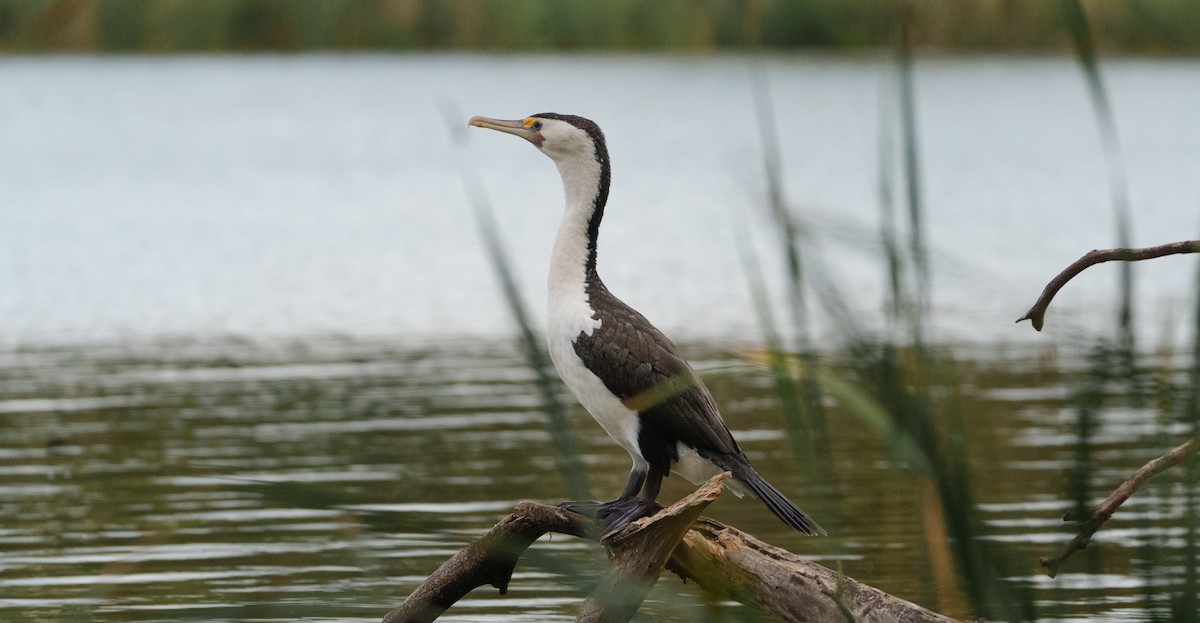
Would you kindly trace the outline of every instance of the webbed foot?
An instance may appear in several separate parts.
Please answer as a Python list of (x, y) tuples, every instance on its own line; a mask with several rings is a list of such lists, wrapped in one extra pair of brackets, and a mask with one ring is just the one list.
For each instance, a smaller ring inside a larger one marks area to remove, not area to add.
[(608, 502), (601, 502), (592, 500), (586, 501), (571, 501), (563, 502), (557, 505), (559, 508), (577, 513), (593, 519), (598, 519), (601, 509), (607, 505), (614, 503), (616, 500)]
[(663, 507), (652, 500), (648, 501), (641, 498), (627, 498), (614, 500), (609, 503), (605, 504), (597, 516), (603, 523), (603, 533), (605, 537), (628, 524), (641, 518), (652, 515)]
[(559, 508), (575, 512), (600, 521), (602, 525), (602, 534), (607, 535), (633, 521), (653, 514), (662, 508), (660, 504), (637, 497), (619, 498), (605, 502), (589, 501), (576, 501), (559, 503)]

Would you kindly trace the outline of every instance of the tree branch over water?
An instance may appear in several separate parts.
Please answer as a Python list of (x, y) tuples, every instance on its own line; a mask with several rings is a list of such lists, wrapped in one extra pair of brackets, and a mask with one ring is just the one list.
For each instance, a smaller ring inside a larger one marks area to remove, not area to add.
[(1060, 289), (1069, 281), (1090, 266), (1114, 260), (1127, 261), (1136, 261), (1161, 257), (1175, 254), (1200, 253), (1200, 240), (1191, 240), (1144, 248), (1122, 248), (1099, 250), (1092, 250), (1070, 265), (1049, 282), (1035, 303), (1023, 317), (1019, 318), (1016, 322), (1030, 320), (1035, 330), (1042, 331), (1045, 313), (1051, 301)]
[(1055, 577), (1064, 562), (1077, 551), (1085, 548), (1094, 534), (1116, 511), (1123, 503), (1153, 477), (1169, 468), (1182, 462), (1197, 451), (1196, 439), (1192, 438), (1164, 455), (1150, 461), (1136, 471), (1104, 500), (1094, 508), (1088, 517), (1076, 517), (1069, 513), (1064, 517), (1064, 521), (1079, 521), (1084, 523), (1084, 527), (1079, 534), (1063, 546), (1054, 557), (1041, 557), (1038, 561), (1049, 577)]
[[(721, 494), (726, 473), (713, 478), (691, 495), (652, 516), (629, 525), (603, 539), (610, 552), (609, 568), (596, 590), (584, 602), (576, 621), (615, 623), (629, 621), (665, 567), (709, 592), (765, 611), (787, 622), (852, 620), (861, 623), (956, 623), (951, 619), (866, 585), (716, 521), (699, 517), (699, 513)], [(555, 532), (599, 540), (595, 522), (571, 511), (524, 501), (480, 539), (469, 545), (443, 564), (397, 608), (384, 617), (384, 623), (429, 623), (473, 589), (489, 583), (505, 594), (519, 556), (545, 532)]]

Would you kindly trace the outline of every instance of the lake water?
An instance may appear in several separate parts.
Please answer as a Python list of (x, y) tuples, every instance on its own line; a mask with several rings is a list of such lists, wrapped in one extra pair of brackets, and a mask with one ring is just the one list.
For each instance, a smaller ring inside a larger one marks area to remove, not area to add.
[[(0, 301), (0, 621), (378, 620), (441, 562), (527, 497), (551, 503), (567, 497), (529, 372), (512, 342), (513, 328), (481, 244), (462, 180), (479, 180), (497, 217), (520, 289), (539, 320), (546, 262), (562, 199), (554, 168), (524, 142), (481, 130), (456, 139), (470, 114), (513, 118), (549, 110), (590, 115), (606, 129), (614, 164), (614, 184), (601, 241), (601, 270), (611, 288), (674, 336), (706, 375), (734, 433), (762, 471), (830, 529), (830, 539), (800, 539), (752, 501), (721, 498), (710, 514), (871, 584), (952, 615), (969, 615), (951, 580), (932, 572), (919, 484), (866, 428), (835, 404), (831, 413), (830, 468), (818, 479), (791, 452), (769, 376), (746, 361), (760, 334), (738, 251), (738, 231), (746, 231), (775, 293), (782, 275), (766, 207), (751, 77), (766, 73), (779, 123), (787, 195), (812, 233), (809, 246), (838, 281), (857, 321), (878, 328), (884, 288), (876, 241), (879, 113), (887, 66), (871, 58), (705, 58), (333, 55), (272, 57), (3, 58), (0, 64)], [(1105, 331), (1115, 316), (1115, 269), (1097, 266), (1064, 289), (1051, 310), (1045, 335), (1014, 323), (1055, 273), (1090, 248), (1114, 245), (1111, 202), (1096, 125), (1079, 71), (1068, 59), (933, 59), (919, 60), (916, 87), (934, 280), (934, 335), (958, 352), (958, 379), (980, 512), (990, 539), (1009, 551), (1011, 582), (1032, 592), (1046, 621), (1143, 619), (1145, 585), (1178, 578), (1148, 575), (1147, 543), (1177, 552), (1184, 524), (1170, 484), (1139, 493), (1055, 581), (1038, 575), (1035, 561), (1069, 539), (1067, 479), (1076, 449), (1070, 398), (1084, 382), (1086, 334)], [(1134, 209), (1133, 243), (1142, 246), (1195, 237), (1200, 228), (1199, 62), (1132, 59), (1105, 65)], [(1138, 266), (1139, 330), (1147, 360), (1169, 377), (1188, 341), (1196, 261), (1171, 257)], [(1101, 497), (1131, 471), (1187, 436), (1152, 408), (1118, 402), (1100, 414), (1092, 492)], [(520, 565), (509, 596), (482, 589), (447, 614), (445, 621), (571, 620), (579, 598), (560, 566)], [(629, 459), (580, 413), (576, 433), (596, 496), (620, 490)], [(689, 586), (665, 577), (645, 608), (646, 620), (695, 621), (702, 598)], [(596, 561), (596, 547), (560, 535), (536, 547), (572, 564)], [(843, 356), (830, 320), (818, 315), (816, 332), (831, 363)], [(671, 478), (664, 498), (688, 490)]]
[[(703, 58), (337, 55), (289, 57), (7, 58), (0, 62), (0, 145), (0, 261), (0, 334), (7, 343), (92, 340), (165, 335), (309, 336), (315, 334), (505, 336), (510, 331), (464, 191), (463, 177), (479, 178), (496, 214), (522, 290), (540, 313), (548, 253), (561, 209), (561, 190), (553, 165), (530, 146), (493, 132), (473, 130), (464, 149), (452, 140), (472, 114), (512, 118), (549, 110), (592, 116), (606, 130), (614, 165), (613, 187), (601, 240), (601, 269), (611, 289), (672, 334), (689, 339), (759, 334), (737, 250), (737, 229), (747, 228), (772, 283), (780, 272), (764, 201), (761, 151), (751, 87), (754, 71), (766, 71), (779, 126), (787, 195), (814, 232), (814, 244), (847, 287), (854, 312), (872, 320), (882, 305), (883, 278), (876, 245), (880, 91), (888, 74), (878, 61), (830, 58)], [(1069, 59), (930, 60), (919, 63), (916, 82), (920, 140), (939, 329), (946, 340), (1031, 338), (1029, 328), (1012, 326), (1050, 277), (1088, 250), (1116, 244), (1100, 137), (1081, 74)], [(1200, 231), (1200, 129), (1193, 106), (1200, 98), (1200, 62), (1160, 60), (1114, 62), (1106, 67), (1134, 212), (1133, 244), (1145, 246), (1193, 237)], [(1190, 262), (1172, 257), (1137, 268), (1146, 332), (1179, 327), (1191, 285)], [(1116, 270), (1106, 266), (1085, 274), (1061, 294), (1049, 323), (1055, 331), (1105, 326), (1111, 315)]]

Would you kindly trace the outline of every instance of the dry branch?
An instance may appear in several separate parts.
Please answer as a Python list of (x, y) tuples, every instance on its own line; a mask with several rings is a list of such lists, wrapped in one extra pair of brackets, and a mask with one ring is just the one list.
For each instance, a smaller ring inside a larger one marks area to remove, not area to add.
[(517, 561), (526, 548), (548, 531), (594, 538), (595, 526), (583, 517), (565, 510), (529, 502), (522, 502), (483, 537), (469, 545), (444, 563), (400, 606), (389, 613), (384, 619), (384, 623), (427, 623), (433, 621), (452, 605), (476, 587), (488, 584), (505, 594)]
[[(863, 584), (730, 527), (705, 518), (695, 520), (701, 510), (723, 491), (723, 475), (708, 482), (693, 494), (652, 517), (635, 522), (604, 540), (612, 549), (609, 572), (581, 610), (578, 621), (628, 621), (666, 564), (667, 568), (708, 591), (756, 607), (789, 622), (856, 621), (863, 623), (906, 622), (955, 623), (951, 619)], [(524, 501), (484, 536), (441, 565), (403, 604), (387, 615), (383, 623), (430, 622), (472, 589), (489, 583), (504, 592), (520, 554), (541, 535), (549, 531), (598, 539), (592, 519), (565, 510)]]
[(1039, 557), (1039, 562), (1048, 576), (1055, 577), (1064, 562), (1075, 552), (1086, 547), (1092, 536), (1115, 512), (1126, 500), (1150, 479), (1169, 468), (1178, 464), (1196, 452), (1198, 446), (1194, 438), (1173, 449), (1164, 455), (1148, 462), (1128, 478), (1102, 502), (1095, 506), (1087, 518), (1076, 517), (1069, 513), (1064, 517), (1064, 521), (1084, 521), (1084, 526), (1080, 533), (1062, 547), (1054, 557)]
[(596, 589), (585, 601), (577, 618), (578, 623), (621, 623), (631, 619), (657, 580), (673, 551), (703, 510), (723, 492), (723, 481), (730, 475), (726, 472), (711, 479), (692, 494), (652, 516), (632, 523), (605, 537), (604, 541), (610, 551), (609, 568)]
[(1200, 253), (1200, 240), (1194, 240), (1171, 243), (1153, 247), (1131, 249), (1123, 248), (1090, 251), (1065, 269), (1049, 282), (1035, 303), (1024, 316), (1015, 321), (1031, 320), (1035, 330), (1042, 331), (1045, 313), (1052, 299), (1066, 283), (1087, 268), (1096, 264), (1115, 260), (1126, 261), (1136, 261), (1161, 257), (1174, 254)]

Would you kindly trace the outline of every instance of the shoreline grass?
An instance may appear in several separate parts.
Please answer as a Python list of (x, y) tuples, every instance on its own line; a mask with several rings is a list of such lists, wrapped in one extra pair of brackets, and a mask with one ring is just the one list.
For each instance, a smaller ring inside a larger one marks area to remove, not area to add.
[[(1070, 23), (1065, 23), (1057, 3), (1034, 0), (951, 3), (911, 0), (898, 4), (889, 0), (764, 0), (757, 2), (723, 0), (695, 3), (676, 0), (654, 3), (631, 0), (584, 0), (568, 3), (543, 0), (163, 0), (0, 0), (0, 52), (201, 52), (205, 51), (414, 50), (706, 52), (738, 50), (847, 50), (890, 46), (900, 12), (910, 16), (914, 48), (966, 52), (1031, 52), (1068, 49), (1071, 45)], [(1192, 0), (1088, 0), (1081, 4), (1087, 11), (1097, 49), (1107, 53), (1200, 55), (1200, 6)]]

